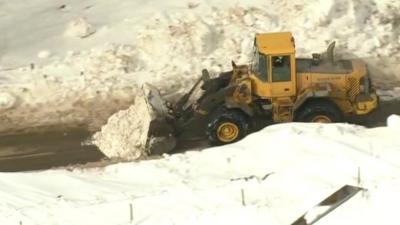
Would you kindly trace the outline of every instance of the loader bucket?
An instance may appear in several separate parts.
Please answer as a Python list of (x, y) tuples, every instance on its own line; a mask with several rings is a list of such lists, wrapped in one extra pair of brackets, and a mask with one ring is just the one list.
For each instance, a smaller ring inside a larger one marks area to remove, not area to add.
[(135, 98), (134, 104), (125, 110), (121, 110), (111, 116), (101, 130), (95, 133), (92, 138), (91, 143), (96, 145), (103, 154), (109, 158), (128, 160), (135, 160), (151, 154), (162, 154), (171, 151), (175, 146), (176, 142), (174, 136), (174, 130), (168, 120), (168, 109), (160, 95), (158, 90), (151, 86), (147, 85), (142, 88), (142, 93), (138, 93)]
[(162, 98), (158, 89), (153, 86), (149, 84), (145, 84), (142, 88), (146, 102), (148, 107), (148, 111), (150, 118), (150, 122), (148, 130), (146, 146), (146, 151), (152, 154), (161, 154), (166, 153), (171, 151), (175, 148), (176, 144), (175, 132), (174, 130), (172, 117), (169, 113), (169, 109), (167, 106), (167, 102)]

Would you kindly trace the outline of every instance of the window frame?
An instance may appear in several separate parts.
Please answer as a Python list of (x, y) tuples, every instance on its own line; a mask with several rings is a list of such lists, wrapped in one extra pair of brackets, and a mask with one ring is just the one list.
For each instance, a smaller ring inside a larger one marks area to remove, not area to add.
[[(276, 55), (270, 55), (270, 82), (273, 83), (291, 82), (292, 80), (292, 71), (291, 67), (292, 61), (292, 55), (290, 54), (278, 54)], [(283, 80), (277, 79), (279, 80), (274, 80), (274, 73), (273, 69), (274, 69), (272, 58), (273, 60), (273, 57), (280, 57), (278, 56), (288, 57), (289, 63), (288, 62), (288, 67), (289, 75), (288, 80)]]
[[(256, 76), (258, 78), (262, 81), (265, 82), (269, 82), (269, 66), (270, 68), (269, 61), (269, 56), (257, 50), (257, 51), (255, 54), (254, 64), (252, 68), (252, 74), (253, 72)], [(262, 61), (265, 63), (260, 63)]]

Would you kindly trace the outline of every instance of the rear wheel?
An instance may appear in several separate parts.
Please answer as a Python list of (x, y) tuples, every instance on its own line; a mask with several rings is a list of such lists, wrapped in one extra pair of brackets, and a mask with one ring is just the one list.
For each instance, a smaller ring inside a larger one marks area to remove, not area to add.
[(328, 123), (342, 122), (343, 120), (343, 115), (340, 109), (334, 103), (327, 100), (314, 100), (312, 101), (307, 103), (299, 109), (296, 116), (295, 121), (302, 122)]
[(206, 134), (211, 145), (220, 145), (232, 143), (238, 141), (247, 135), (249, 130), (248, 120), (245, 114), (239, 111), (235, 110), (223, 110), (216, 113), (208, 125)]

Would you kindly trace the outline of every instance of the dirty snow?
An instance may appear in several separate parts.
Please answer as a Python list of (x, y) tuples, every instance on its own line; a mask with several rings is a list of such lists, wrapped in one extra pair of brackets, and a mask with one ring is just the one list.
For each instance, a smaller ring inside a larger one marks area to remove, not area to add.
[(62, 3), (54, 1), (34, 0), (28, 2), (0, 1), (0, 28), (4, 31), (0, 43), (0, 92), (8, 94), (18, 99), (12, 110), (2, 109), (0, 133), (54, 127), (88, 127), (93, 131), (98, 130), (112, 114), (122, 109), (127, 109), (134, 100), (136, 87), (146, 81), (157, 85), (167, 97), (174, 98), (194, 82), (203, 68), (208, 68), (213, 74), (230, 69), (231, 58), (239, 63), (248, 63), (255, 32), (293, 31), (299, 56), (310, 56), (312, 52), (323, 52), (330, 41), (337, 40), (337, 56), (360, 57), (370, 63), (370, 70), (375, 83), (386, 100), (399, 99), (400, 93), (394, 88), (399, 85), (398, 73), (399, 69), (399, 2), (390, 0), (380, 1), (376, 0), (364, 1), (347, 0), (333, 1), (272, 1), (268, 3), (258, 0), (242, 2), (220, 0), (196, 1), (121, 1), (117, 3), (110, 1), (66, 1)]
[[(103, 168), (79, 169), (65, 170), (61, 169), (38, 172), (12, 173), (0, 173), (1, 224), (38, 224), (42, 225), (53, 224), (96, 224), (220, 224), (290, 224), (325, 198), (346, 184), (364, 187), (366, 191), (361, 192), (317, 223), (318, 225), (339, 224), (398, 224), (396, 206), (400, 199), (398, 192), (400, 185), (400, 144), (396, 129), (385, 127), (371, 129), (347, 124), (312, 124), (291, 123), (271, 126), (249, 136), (237, 143), (220, 147), (165, 156), (161, 159), (111, 165)], [(399, 119), (398, 115), (390, 118)], [(242, 189), (245, 196), (242, 200)]]

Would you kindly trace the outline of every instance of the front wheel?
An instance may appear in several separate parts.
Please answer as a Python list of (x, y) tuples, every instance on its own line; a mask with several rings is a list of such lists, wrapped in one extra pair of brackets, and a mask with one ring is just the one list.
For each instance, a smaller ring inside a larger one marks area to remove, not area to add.
[(211, 145), (222, 145), (236, 142), (240, 140), (247, 135), (249, 131), (249, 127), (247, 118), (245, 114), (239, 111), (235, 110), (225, 110), (216, 114), (208, 125), (206, 134)]

